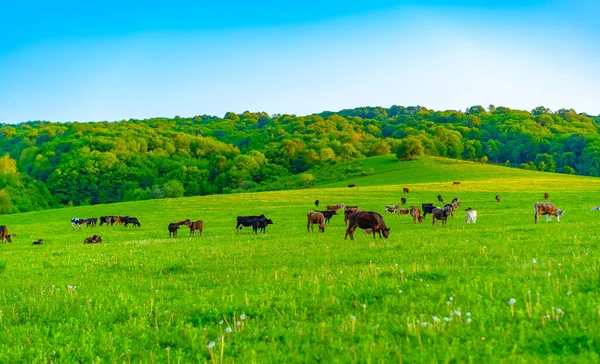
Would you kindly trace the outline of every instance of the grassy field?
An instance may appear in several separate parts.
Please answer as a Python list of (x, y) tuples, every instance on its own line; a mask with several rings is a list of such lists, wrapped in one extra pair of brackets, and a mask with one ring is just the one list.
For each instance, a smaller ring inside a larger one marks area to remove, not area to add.
[[(364, 160), (365, 171), (374, 170), (372, 175), (304, 190), (185, 198), (72, 208), (4, 216), (0, 222), (18, 235), (12, 243), (0, 245), (0, 362), (220, 362), (423, 362), (441, 361), (510, 362), (598, 362), (600, 358), (600, 260), (598, 223), (600, 212), (589, 209), (600, 204), (600, 179), (549, 174), (432, 158), (400, 163), (388, 156)], [(345, 227), (342, 216), (333, 217), (324, 234), (306, 232), (306, 213), (312, 210), (315, 198), (324, 205), (342, 202), (382, 213), (384, 206), (406, 197), (409, 205), (435, 201), (439, 193), (447, 200), (456, 197), (479, 212), (477, 225), (465, 225), (465, 211), (459, 211), (446, 227), (432, 228), (429, 216), (423, 224), (414, 225), (407, 216), (383, 215), (391, 231), (388, 240), (357, 233), (355, 240), (344, 240)], [(140, 218), (141, 228), (106, 227), (71, 229), (71, 217), (97, 217), (103, 215), (128, 215)], [(552, 202), (567, 212), (560, 222), (534, 224), (533, 207), (546, 191)], [(235, 216), (262, 214), (274, 220), (266, 235), (254, 235), (248, 227), (235, 235)], [(204, 237), (189, 238), (189, 230), (181, 228), (178, 239), (168, 238), (167, 223), (185, 218), (205, 220)], [(84, 237), (99, 233), (104, 243), (97, 245), (81, 245)], [(43, 246), (31, 246), (32, 240), (45, 239)], [(403, 195), (401, 187), (409, 187), (412, 192)], [(496, 193), (503, 198), (499, 204), (494, 199)], [(342, 187), (355, 182), (357, 188)]]

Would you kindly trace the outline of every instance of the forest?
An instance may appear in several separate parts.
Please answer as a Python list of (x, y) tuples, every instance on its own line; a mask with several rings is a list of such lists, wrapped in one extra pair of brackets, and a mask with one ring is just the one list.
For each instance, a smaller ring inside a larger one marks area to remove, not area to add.
[(0, 124), (0, 213), (13, 213), (67, 206), (236, 192), (301, 188), (323, 181), (367, 173), (354, 160), (366, 157), (394, 153), (402, 160), (427, 155), (447, 157), (535, 170), (594, 176), (600, 176), (600, 117), (583, 114), (570, 109), (550, 110), (542, 106), (528, 112), (490, 105), (486, 107), (474, 106), (462, 111), (437, 111), (418, 106), (364, 107), (304, 116), (269, 114), (262, 112), (226, 113), (222, 118), (208, 115), (109, 122), (61, 122), (34, 121), (18, 124)]

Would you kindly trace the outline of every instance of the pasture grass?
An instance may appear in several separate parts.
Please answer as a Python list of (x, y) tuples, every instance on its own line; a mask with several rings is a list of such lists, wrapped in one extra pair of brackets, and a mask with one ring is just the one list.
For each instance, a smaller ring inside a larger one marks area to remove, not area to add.
[[(357, 188), (342, 187), (159, 200), (71, 208), (3, 216), (1, 223), (18, 235), (10, 244), (0, 245), (0, 362), (312, 362), (430, 362), (434, 361), (515, 362), (599, 362), (600, 342), (599, 211), (590, 211), (600, 200), (600, 179), (532, 172), (431, 158), (387, 165), (389, 157), (379, 157), (363, 163), (382, 166), (378, 173), (341, 184), (357, 182)], [(313, 210), (315, 198), (323, 205), (341, 202), (382, 213), (391, 232), (387, 241), (357, 232), (354, 240), (344, 240), (345, 227), (342, 216), (334, 216), (324, 233), (306, 232), (306, 213)], [(417, 226), (406, 216), (383, 214), (383, 207), (406, 196), (409, 205), (435, 201), (439, 193), (447, 200), (458, 196), (464, 205), (445, 228), (431, 226), (430, 218)], [(105, 227), (71, 229), (70, 217), (97, 217), (103, 215), (128, 215), (140, 218), (141, 228)], [(533, 205), (547, 191), (551, 201), (567, 212), (561, 221), (533, 223)], [(253, 235), (249, 227), (235, 234), (235, 216), (263, 214), (274, 220), (265, 234)], [(205, 220), (204, 236), (191, 238), (186, 227), (180, 229), (178, 239), (168, 238), (167, 223), (187, 218)], [(470, 206), (478, 211), (477, 225), (466, 225), (464, 208)], [(84, 237), (101, 234), (103, 244), (82, 245)], [(32, 240), (45, 239), (43, 246), (31, 246)], [(402, 187), (410, 187), (411, 193), (402, 195)], [(500, 204), (493, 198), (500, 193)]]

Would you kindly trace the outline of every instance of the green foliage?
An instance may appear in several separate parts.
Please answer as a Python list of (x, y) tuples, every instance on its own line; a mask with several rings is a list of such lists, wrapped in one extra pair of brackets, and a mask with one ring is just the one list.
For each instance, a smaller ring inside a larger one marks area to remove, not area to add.
[(409, 136), (401, 141), (397, 147), (395, 153), (398, 159), (405, 160), (403, 159), (409, 160), (424, 154), (425, 150), (424, 146), (421, 140), (415, 137)]

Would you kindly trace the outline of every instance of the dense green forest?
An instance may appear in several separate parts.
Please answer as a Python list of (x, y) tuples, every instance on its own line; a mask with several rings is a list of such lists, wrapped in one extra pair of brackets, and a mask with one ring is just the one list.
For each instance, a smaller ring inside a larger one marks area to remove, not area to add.
[(303, 116), (245, 112), (241, 114), (228, 113), (222, 118), (204, 115), (192, 117), (158, 118), (115, 122), (63, 123), (36, 121), (14, 125), (2, 124), (0, 133), (0, 213), (21, 212), (65, 205), (83, 205), (158, 198), (303, 187), (325, 180), (339, 179), (341, 174), (352, 175), (368, 173), (351, 161), (364, 157), (395, 153), (402, 159), (424, 154), (507, 165), (521, 168), (596, 176), (600, 175), (600, 116), (592, 116), (565, 109), (553, 112), (541, 106), (529, 112), (490, 105), (487, 109), (476, 105), (464, 111), (436, 111), (421, 107), (367, 107)]

